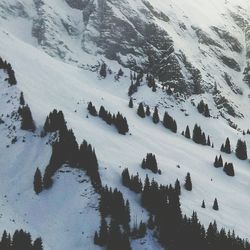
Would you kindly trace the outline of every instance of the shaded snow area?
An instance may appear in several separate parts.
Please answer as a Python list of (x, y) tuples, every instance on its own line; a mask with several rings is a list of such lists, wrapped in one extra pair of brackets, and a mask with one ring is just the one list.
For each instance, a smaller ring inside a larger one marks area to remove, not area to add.
[[(160, 86), (161, 82), (156, 81), (158, 86), (156, 92), (147, 87), (145, 76), (137, 92), (133, 95), (134, 109), (128, 108), (128, 89), (130, 85), (130, 70), (120, 65), (117, 60), (107, 59), (96, 43), (87, 43), (91, 48), (87, 51), (83, 49), (83, 39), (82, 10), (70, 8), (64, 0), (43, 0), (42, 10), (38, 12), (36, 6), (39, 1), (23, 0), (1, 0), (0, 5), (0, 56), (12, 64), (17, 80), (17, 86), (9, 86), (5, 80), (7, 74), (0, 69), (0, 177), (0, 232), (5, 229), (10, 232), (22, 228), (30, 232), (34, 238), (41, 236), (46, 250), (61, 250), (100, 249), (93, 242), (94, 232), (99, 229), (100, 219), (98, 208), (99, 195), (94, 191), (89, 179), (84, 172), (64, 166), (55, 174), (53, 187), (37, 195), (33, 191), (33, 177), (38, 166), (43, 174), (51, 155), (50, 136), (40, 137), (47, 114), (54, 109), (63, 111), (68, 128), (72, 128), (79, 144), (85, 139), (94, 147), (98, 160), (100, 173), (103, 184), (120, 190), (131, 205), (131, 225), (140, 220), (147, 221), (148, 217), (147, 211), (141, 207), (139, 196), (123, 186), (121, 182), (121, 172), (127, 167), (132, 175), (138, 172), (143, 181), (147, 174), (161, 184), (173, 184), (178, 177), (182, 186), (188, 171), (192, 175), (193, 191), (188, 193), (183, 187), (180, 198), (183, 213), (189, 216), (196, 210), (200, 221), (206, 226), (212, 221), (216, 220), (219, 228), (224, 227), (228, 230), (235, 230), (236, 234), (243, 238), (250, 238), (250, 160), (241, 161), (233, 154), (220, 153), (221, 144), (229, 137), (234, 151), (238, 139), (246, 140), (248, 147), (248, 155), (250, 155), (250, 135), (241, 132), (250, 128), (249, 100), (250, 89), (243, 80), (243, 72), (248, 60), (248, 47), (245, 35), (245, 27), (236, 24), (230, 13), (238, 13), (250, 24), (250, 19), (246, 14), (250, 7), (246, 1), (242, 1), (241, 8), (237, 0), (226, 1), (222, 0), (169, 1), (153, 0), (149, 1), (155, 10), (163, 12), (171, 20), (167, 22), (154, 17), (153, 21), (170, 35), (176, 53), (183, 52), (191, 63), (201, 71), (202, 83), (206, 88), (203, 94), (193, 95), (169, 96)], [(109, 126), (101, 119), (88, 114), (87, 105), (90, 100), (98, 109), (102, 105), (113, 114), (119, 112), (126, 117), (130, 132), (125, 135), (118, 134), (114, 126)], [(165, 128), (161, 123), (154, 124), (151, 117), (141, 118), (135, 113), (140, 102), (149, 105), (152, 111), (157, 104), (161, 121), (166, 110), (176, 120), (178, 129), (176, 134)], [(30, 108), (37, 128), (34, 133), (20, 130), (21, 119), (18, 114), (19, 100), (21, 91)], [(214, 148), (197, 144), (180, 135), (187, 125), (192, 129), (197, 122), (214, 144)], [(131, 244), (133, 249), (163, 249), (150, 232), (143, 239), (133, 240)], [(240, 52), (231, 51), (228, 44), (211, 29), (212, 25), (229, 32), (239, 41)], [(216, 82), (221, 95), (227, 98), (237, 115), (232, 116), (216, 104), (213, 91)], [(155, 153), (161, 175), (142, 169), (140, 165), (147, 153)], [(221, 168), (213, 167), (215, 157), (222, 154), (223, 160), (234, 164), (235, 177), (228, 177)], [(140, 0), (127, 0), (122, 2), (135, 11), (143, 21), (146, 17), (139, 11), (144, 2)], [(44, 20), (45, 33), (41, 42), (34, 34), (34, 20)], [(209, 46), (200, 42), (194, 25), (200, 29), (218, 44)], [(105, 61), (111, 71), (104, 80), (94, 68), (101, 60)], [(202, 99), (209, 105), (211, 117), (207, 118), (199, 113), (193, 103), (197, 105)], [(234, 59), (241, 69), (237, 70), (230, 68), (217, 59), (223, 55)], [(235, 86), (241, 90), (242, 94), (235, 93), (222, 76), (227, 72)], [(212, 207), (215, 196), (218, 200), (220, 211), (214, 211)], [(115, 15), (122, 15), (117, 6), (109, 1)], [(124, 70), (124, 74), (117, 82), (114, 78), (120, 68)], [(94, 35), (95, 24), (91, 24), (89, 32)], [(237, 124), (237, 130), (229, 126), (229, 118), (232, 123)], [(206, 201), (206, 209), (201, 208), (202, 199)], [(128, 55), (121, 55), (121, 59), (128, 59)], [(120, 19), (125, 19), (126, 9)], [(180, 28), (181, 23), (185, 24), (186, 29)]]

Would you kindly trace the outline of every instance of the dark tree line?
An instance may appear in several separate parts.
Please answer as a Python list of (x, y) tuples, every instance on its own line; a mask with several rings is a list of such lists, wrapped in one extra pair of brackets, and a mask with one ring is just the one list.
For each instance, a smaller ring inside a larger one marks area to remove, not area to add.
[[(106, 246), (106, 249), (111, 250), (121, 249), (126, 250), (130, 250), (131, 248), (129, 239), (130, 231), (130, 211), (129, 200), (125, 201), (121, 192), (116, 189), (112, 190), (106, 186), (101, 189), (100, 195), (99, 206), (99, 210), (101, 218), (101, 223), (99, 231), (95, 233), (94, 239), (94, 243), (101, 246)], [(110, 225), (108, 226), (106, 221), (106, 217), (111, 217)]]
[(46, 126), (46, 130), (51, 132), (58, 131), (58, 136), (57, 140), (53, 143), (52, 148), (52, 154), (48, 165), (45, 170), (43, 178), (43, 187), (47, 189), (51, 187), (53, 183), (52, 177), (55, 173), (63, 164), (67, 164), (71, 167), (81, 169), (86, 171), (86, 173), (90, 178), (92, 185), (98, 190), (101, 186), (101, 181), (98, 169), (98, 163), (95, 151), (90, 144), (85, 141), (79, 147), (74, 134), (72, 130), (67, 128), (65, 120), (62, 112), (53, 111), (48, 117), (45, 122)]
[(13, 69), (11, 64), (5, 61), (0, 57), (0, 69), (3, 69), (8, 75), (8, 80), (7, 78), (8, 83), (12, 86), (12, 85), (16, 85), (17, 83), (15, 75), (15, 71)]
[(0, 243), (0, 250), (43, 250), (43, 246), (42, 239), (40, 238), (38, 238), (33, 241), (32, 240), (31, 234), (26, 232), (21, 229), (22, 230), (16, 230), (12, 236), (5, 231), (3, 232), (2, 237)]
[(197, 104), (197, 109), (199, 113), (200, 113), (206, 117), (210, 117), (210, 113), (209, 108), (207, 104), (206, 105), (202, 99), (198, 105)]
[[(150, 214), (147, 226), (150, 230), (154, 230), (155, 234), (159, 241), (165, 249), (172, 249), (181, 250), (185, 249), (200, 250), (219, 250), (223, 249), (232, 250), (250, 250), (250, 245), (247, 241), (235, 236), (235, 232), (226, 232), (223, 227), (219, 232), (216, 222), (210, 223), (207, 229), (199, 222), (197, 215), (194, 211), (193, 214), (189, 219), (186, 215), (183, 216), (180, 205), (179, 192), (177, 187), (173, 188), (171, 185), (167, 186), (159, 185), (154, 179), (150, 182), (147, 176), (141, 194), (141, 204), (148, 210)], [(213, 210), (219, 210), (219, 206), (216, 197), (213, 204)], [(201, 206), (205, 208), (205, 202), (203, 201)]]
[(144, 169), (148, 169), (152, 171), (152, 172), (156, 174), (157, 173), (161, 174), (160, 173), (162, 172), (158, 169), (158, 166), (155, 155), (151, 153), (148, 153), (145, 158), (143, 158), (141, 165), (142, 168)]
[(192, 139), (195, 143), (203, 145), (207, 145), (210, 146), (211, 144), (210, 138), (209, 135), (206, 139), (206, 134), (202, 131), (201, 127), (196, 124), (195, 125), (193, 130), (193, 134)]
[(88, 105), (88, 110), (91, 115), (96, 116), (98, 116), (97, 115), (109, 125), (114, 125), (119, 133), (123, 135), (125, 135), (129, 130), (129, 128), (126, 117), (122, 117), (124, 116), (119, 112), (115, 115), (114, 113), (113, 115), (109, 112), (102, 106), (101, 106), (98, 115), (95, 106), (90, 102)]

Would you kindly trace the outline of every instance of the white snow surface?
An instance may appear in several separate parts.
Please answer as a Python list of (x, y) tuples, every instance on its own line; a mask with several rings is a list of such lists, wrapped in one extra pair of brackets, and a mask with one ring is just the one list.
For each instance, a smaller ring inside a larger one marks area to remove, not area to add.
[[(84, 173), (64, 167), (54, 178), (55, 182), (51, 189), (43, 192), (38, 196), (33, 192), (33, 176), (38, 166), (43, 172), (50, 158), (51, 148), (47, 143), (49, 137), (39, 138), (46, 116), (55, 108), (63, 111), (69, 128), (72, 128), (80, 144), (84, 138), (94, 146), (98, 157), (100, 173), (103, 183), (121, 190), (130, 202), (132, 222), (147, 219), (147, 212), (140, 207), (139, 197), (121, 185), (120, 174), (126, 166), (132, 174), (139, 173), (143, 179), (146, 174), (163, 184), (173, 184), (177, 178), (183, 183), (187, 172), (191, 173), (193, 188), (192, 192), (185, 191), (182, 187), (181, 201), (183, 212), (190, 216), (196, 210), (200, 219), (206, 226), (215, 219), (219, 226), (232, 230), (242, 237), (250, 239), (250, 160), (241, 161), (236, 158), (234, 153), (229, 155), (220, 152), (220, 145), (229, 137), (234, 150), (238, 137), (246, 140), (250, 150), (250, 135), (243, 136), (241, 131), (232, 129), (225, 119), (221, 118), (210, 94), (192, 97), (178, 103), (159, 89), (154, 93), (144, 84), (134, 96), (135, 109), (129, 109), (127, 92), (130, 82), (128, 70), (124, 69), (126, 75), (118, 81), (114, 81), (114, 74), (121, 67), (116, 63), (103, 58), (114, 73), (101, 80), (97, 73), (86, 70), (76, 66), (96, 63), (101, 57), (87, 54), (80, 49), (77, 39), (65, 37), (72, 52), (67, 55), (80, 61), (77, 65), (51, 56), (38, 45), (31, 33), (31, 18), (35, 15), (32, 0), (2, 0), (0, 6), (0, 56), (11, 63), (15, 71), (18, 82), (17, 86), (8, 87), (4, 79), (6, 75), (0, 71), (0, 117), (6, 122), (0, 125), (1, 150), (0, 163), (0, 229), (12, 232), (16, 229), (23, 228), (32, 233), (33, 237), (41, 236), (46, 249), (58, 250), (99, 249), (93, 243), (94, 232), (98, 229), (100, 220), (97, 208), (98, 198)], [(229, 27), (241, 42), (245, 39), (243, 33), (229, 18), (222, 15), (239, 5), (248, 11), (249, 5), (248, 1), (200, 0), (168, 0), (166, 4), (159, 0), (150, 0), (151, 5), (169, 15), (185, 22), (186, 26), (196, 25), (211, 34), (210, 26)], [(172, 22), (159, 24), (165, 27), (173, 38), (176, 48), (183, 50), (196, 66), (201, 68), (203, 64), (211, 65), (205, 69), (219, 81), (218, 70), (215, 65), (219, 63), (211, 57), (200, 63), (201, 55), (193, 34), (178, 35), (177, 23)], [(98, 108), (102, 105), (113, 113), (120, 111), (127, 118), (131, 134), (125, 136), (118, 134), (114, 127), (107, 125), (98, 118), (89, 116), (86, 108), (89, 100)], [(232, 94), (225, 84), (220, 86), (225, 96), (237, 106), (244, 118), (231, 118), (241, 130), (250, 127), (248, 87), (243, 84), (238, 74), (229, 69), (228, 73), (238, 80), (237, 85), (244, 91), (242, 96)], [(166, 109), (177, 121), (178, 133), (174, 134), (160, 124), (154, 125), (150, 118), (141, 119), (136, 114), (137, 103), (141, 101), (150, 105), (153, 111), (154, 105), (159, 105), (161, 119)], [(37, 127), (35, 134), (19, 130), (20, 122), (7, 117), (18, 108), (18, 100), (21, 90), (30, 107)], [(214, 144), (214, 148), (198, 145), (180, 135), (187, 125), (192, 129), (195, 123), (199, 124)], [(51, 12), (56, 11), (61, 18), (72, 17), (76, 23), (81, 14), (76, 10), (66, 11), (66, 3), (62, 0), (43, 0)], [(155, 153), (162, 175), (155, 175), (140, 168), (140, 163), (148, 152)], [(236, 176), (232, 178), (226, 175), (222, 170), (213, 167), (214, 156), (222, 154), (223, 159), (234, 164)], [(132, 243), (133, 249), (162, 249), (149, 232), (142, 246), (140, 240)], [(1, 6), (9, 6), (18, 2), (23, 5), (30, 17), (16, 17)], [(198, 113), (191, 100), (196, 103), (203, 98), (208, 103), (213, 117), (206, 118)], [(246, 65), (245, 48), (241, 55), (233, 55)], [(213, 211), (212, 206), (215, 196), (219, 203), (219, 211)], [(136, 8), (142, 1), (128, 0), (130, 4)], [(17, 136), (17, 143), (11, 144), (12, 136)], [(201, 208), (202, 199), (206, 201), (206, 209)], [(10, 129), (15, 124), (16, 131)]]

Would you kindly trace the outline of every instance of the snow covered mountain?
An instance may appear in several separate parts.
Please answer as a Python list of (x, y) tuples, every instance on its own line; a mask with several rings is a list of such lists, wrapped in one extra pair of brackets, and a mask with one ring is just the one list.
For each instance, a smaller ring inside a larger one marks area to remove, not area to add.
[[(246, 132), (249, 128), (250, 82), (250, 3), (242, 0), (198, 0), (194, 1), (180, 0), (54, 0), (0, 0), (0, 57), (12, 64), (18, 84), (11, 87), (6, 80), (8, 76), (5, 70), (0, 69), (0, 133), (1, 137), (0, 176), (0, 228), (10, 232), (22, 228), (30, 232), (34, 238), (41, 235), (45, 249), (61, 250), (102, 249), (93, 243), (94, 235), (100, 224), (98, 205), (100, 196), (92, 186), (86, 173), (66, 165), (59, 169), (53, 177), (53, 187), (36, 195), (33, 188), (34, 175), (38, 166), (43, 175), (52, 155), (52, 142), (56, 136), (53, 132), (43, 136), (44, 124), (49, 113), (55, 109), (63, 111), (68, 128), (72, 128), (79, 146), (85, 138), (95, 149), (102, 183), (121, 191), (125, 199), (129, 199), (131, 214), (131, 227), (138, 222), (148, 220), (148, 212), (140, 205), (140, 196), (122, 185), (121, 174), (125, 167), (134, 175), (138, 172), (143, 181), (146, 175), (164, 185), (173, 184), (178, 177), (182, 187), (180, 199), (183, 213), (190, 217), (195, 210), (202, 224), (208, 226), (210, 222), (216, 220), (219, 228), (223, 227), (244, 238), (250, 238), (250, 195), (250, 160), (239, 160), (235, 153), (237, 140), (242, 139), (249, 147), (250, 137)], [(125, 136), (117, 133), (115, 126), (109, 126), (99, 118), (90, 115), (86, 107), (90, 101), (99, 109), (102, 105), (113, 114), (119, 112), (126, 117), (130, 131)], [(177, 133), (171, 132), (160, 123), (154, 124), (151, 117), (141, 118), (135, 113), (140, 102), (149, 106), (152, 114), (157, 105), (161, 121), (166, 110), (177, 122)], [(34, 132), (20, 129), (21, 125), (19, 97), (22, 91), (30, 108), (36, 127)], [(200, 125), (215, 147), (204, 146), (187, 139), (181, 134), (187, 126), (192, 130), (195, 124)], [(148, 230), (145, 238), (131, 240), (132, 249), (163, 249), (152, 231)], [(149, 171), (141, 168), (141, 162), (148, 152), (155, 154), (161, 173), (156, 175)], [(213, 166), (215, 157), (221, 155), (225, 162), (233, 162), (235, 177), (227, 176), (221, 169)], [(133, 84), (137, 84), (132, 75), (144, 74), (132, 96), (134, 108), (129, 108), (128, 90), (131, 84), (131, 71)], [(197, 106), (202, 99), (208, 105), (210, 116), (206, 117), (197, 111)], [(227, 154), (219, 150), (228, 136), (234, 153)], [(190, 193), (183, 186), (187, 172), (191, 174), (193, 188)], [(217, 198), (219, 205), (219, 212), (212, 209), (213, 201)], [(155, 80), (155, 91), (148, 87), (150, 78)], [(105, 77), (99, 75), (103, 65), (107, 66)], [(206, 209), (200, 207), (203, 199), (206, 203)], [(119, 75), (119, 68), (124, 73)]]

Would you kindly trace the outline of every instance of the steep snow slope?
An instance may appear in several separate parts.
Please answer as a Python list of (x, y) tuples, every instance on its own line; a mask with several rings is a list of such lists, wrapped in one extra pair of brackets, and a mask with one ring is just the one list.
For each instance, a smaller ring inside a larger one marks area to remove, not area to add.
[[(32, 1), (20, 1), (28, 15), (19, 15), (17, 21), (13, 21), (13, 13), (2, 8), (18, 1), (1, 2), (1, 16), (7, 15), (7, 19), (1, 19), (0, 36), (0, 56), (10, 61), (15, 70), (18, 81), (17, 87), (7, 87), (3, 80), (5, 76), (1, 71), (0, 89), (1, 99), (1, 111), (5, 124), (0, 125), (1, 142), (0, 173), (3, 178), (0, 184), (1, 210), (1, 228), (12, 230), (23, 227), (36, 236), (40, 235), (44, 240), (47, 249), (85, 249), (98, 249), (92, 244), (94, 232), (99, 227), (99, 218), (96, 209), (98, 196), (94, 194), (89, 182), (81, 182), (86, 179), (85, 174), (74, 171), (68, 173), (66, 168), (55, 176), (55, 184), (52, 189), (36, 196), (33, 191), (33, 177), (36, 167), (44, 169), (49, 160), (51, 149), (46, 143), (48, 139), (39, 137), (46, 115), (55, 108), (63, 110), (69, 127), (73, 128), (79, 144), (84, 138), (95, 147), (100, 167), (101, 176), (104, 183), (119, 188), (130, 201), (132, 209), (132, 225), (135, 218), (146, 220), (146, 212), (142, 213), (138, 197), (120, 185), (120, 172), (127, 166), (132, 173), (139, 172), (143, 178), (147, 174), (164, 184), (173, 183), (178, 177), (182, 183), (187, 172), (191, 173), (194, 188), (192, 192), (183, 191), (181, 197), (183, 211), (189, 215), (195, 210), (204, 224), (216, 219), (219, 225), (234, 230), (242, 237), (249, 237), (250, 227), (246, 222), (250, 217), (249, 193), (250, 189), (250, 165), (248, 161), (240, 161), (233, 155), (223, 155), (223, 159), (234, 163), (236, 174), (234, 178), (227, 177), (221, 169), (215, 169), (213, 165), (214, 157), (220, 153), (218, 149), (228, 135), (233, 146), (242, 133), (229, 127), (225, 119), (220, 116), (212, 97), (209, 93), (184, 98), (184, 102), (178, 101), (162, 92), (160, 88), (154, 93), (144, 84), (134, 96), (137, 102), (143, 101), (153, 107), (158, 103), (161, 114), (166, 110), (177, 119), (178, 134), (173, 134), (159, 125), (153, 124), (149, 118), (141, 119), (136, 114), (136, 110), (129, 109), (127, 91), (130, 83), (129, 70), (125, 69), (125, 76), (118, 81), (114, 81), (114, 74), (110, 75), (104, 80), (99, 79), (98, 74), (78, 67), (73, 63), (66, 63), (58, 57), (52, 58), (55, 49), (42, 44), (43, 51), (31, 34), (31, 23), (35, 15)], [(227, 98), (238, 106), (238, 110), (244, 114), (244, 118), (231, 118), (241, 129), (247, 129), (249, 124), (249, 99), (247, 98), (248, 88), (239, 80), (238, 84), (243, 90), (243, 96), (236, 95), (221, 82), (218, 73), (226, 68), (211, 56), (204, 59), (196, 44), (190, 47), (194, 43), (193, 33), (180, 36), (176, 35), (176, 24), (172, 23), (165, 24), (174, 41), (175, 47), (182, 50), (198, 68), (205, 64), (203, 75), (208, 71), (220, 84), (220, 89)], [(164, 6), (160, 0), (149, 1), (156, 8), (165, 12), (171, 20), (184, 18), (186, 26), (197, 24), (205, 31), (212, 25), (221, 26), (225, 22), (220, 14), (225, 12), (224, 1), (199, 1), (187, 4), (180, 0)], [(119, 111), (126, 116), (129, 124), (131, 135), (123, 136), (97, 118), (87, 117), (86, 105), (91, 100), (97, 107), (103, 105), (112, 112)], [(17, 109), (20, 91), (24, 92), (25, 99), (31, 108), (38, 129), (34, 134), (8, 128), (10, 124), (20, 127), (20, 122), (6, 116)], [(215, 149), (201, 146), (183, 138), (180, 134), (187, 124), (191, 127), (197, 122), (211, 138), (215, 145)], [(82, 51), (79, 46), (77, 39), (70, 37), (68, 41), (73, 52), (66, 52), (67, 58), (75, 56), (79, 61), (78, 66), (89, 63), (94, 64), (101, 55), (95, 57)], [(162, 173), (156, 176), (141, 170), (140, 165), (142, 158), (149, 152), (155, 153)], [(70, 15), (74, 16), (76, 23), (81, 14), (79, 10), (68, 11), (65, 1), (45, 1), (48, 11), (57, 12), (59, 17)], [(209, 104), (213, 118), (204, 118), (191, 103), (192, 99), (197, 103), (203, 97)], [(161, 249), (149, 234), (146, 249)], [(105, 59), (112, 71), (117, 72), (120, 66), (116, 62)], [(218, 198), (220, 209), (217, 213), (211, 208), (214, 197)], [(207, 13), (217, 10), (212, 19), (198, 7), (206, 4)], [(228, 69), (228, 74), (236, 79), (240, 79), (240, 74)], [(243, 34), (235, 24), (238, 39), (243, 40)], [(142, 1), (129, 1), (130, 6), (136, 8)], [(245, 47), (240, 55), (233, 57), (239, 60), (244, 60)], [(134, 242), (133, 249), (141, 249), (140, 242)], [(199, 208), (204, 198), (207, 205), (206, 209)], [(17, 135), (17, 142), (12, 145), (10, 139)], [(54, 31), (50, 35), (62, 35), (63, 40), (69, 38)], [(238, 2), (229, 1), (229, 8)], [(207, 53), (212, 53), (210, 49), (202, 48)], [(249, 143), (249, 135), (243, 137)], [(218, 64), (218, 72), (215, 68), (214, 64)], [(158, 19), (159, 26), (164, 24)], [(51, 21), (56, 17), (51, 14)], [(49, 42), (55, 41), (50, 37)], [(230, 19), (228, 27), (232, 24)], [(242, 68), (246, 62), (241, 63)], [(49, 31), (52, 26), (47, 26)], [(185, 109), (184, 113), (179, 109)]]

